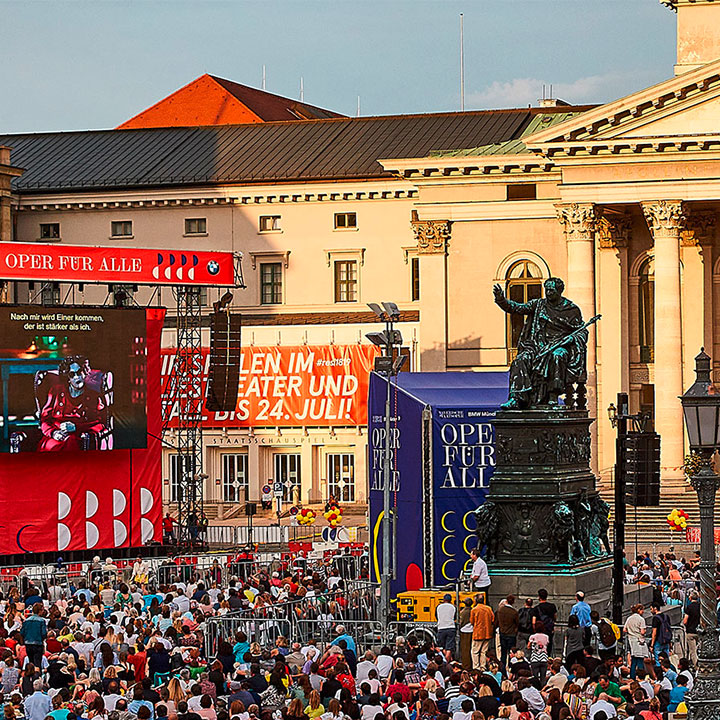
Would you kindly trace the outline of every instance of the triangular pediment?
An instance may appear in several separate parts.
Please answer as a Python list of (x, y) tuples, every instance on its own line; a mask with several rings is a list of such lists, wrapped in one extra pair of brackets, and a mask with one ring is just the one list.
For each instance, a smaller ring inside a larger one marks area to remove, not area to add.
[(693, 71), (671, 79), (613, 102), (595, 108), (526, 138), (524, 143), (532, 150), (540, 152), (597, 147), (636, 144), (645, 141), (656, 146), (664, 146), (669, 138), (680, 144), (704, 146), (716, 145), (711, 138), (720, 138), (720, 59)]

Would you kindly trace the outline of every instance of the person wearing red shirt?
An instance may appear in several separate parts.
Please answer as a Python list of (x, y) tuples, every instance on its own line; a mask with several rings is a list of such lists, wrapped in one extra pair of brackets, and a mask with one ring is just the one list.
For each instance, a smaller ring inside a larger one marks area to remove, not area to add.
[(399, 669), (395, 673), (395, 682), (387, 687), (386, 695), (390, 698), (392, 697), (394, 693), (399, 693), (402, 697), (402, 701), (406, 703), (410, 702), (412, 695), (409, 687), (404, 683), (405, 675), (403, 670)]
[(350, 673), (347, 665), (342, 662), (338, 662), (335, 667), (337, 681), (341, 683), (342, 686), (350, 691), (352, 697), (356, 697), (356, 687), (354, 678)]
[(61, 643), (57, 640), (55, 631), (51, 630), (48, 633), (46, 640), (46, 648), (49, 654), (57, 653), (62, 651), (62, 647)]
[(138, 642), (136, 651), (132, 654), (128, 655), (127, 660), (133, 666), (135, 677), (135, 682), (138, 683), (142, 682), (146, 675), (147, 659), (147, 654), (142, 643)]

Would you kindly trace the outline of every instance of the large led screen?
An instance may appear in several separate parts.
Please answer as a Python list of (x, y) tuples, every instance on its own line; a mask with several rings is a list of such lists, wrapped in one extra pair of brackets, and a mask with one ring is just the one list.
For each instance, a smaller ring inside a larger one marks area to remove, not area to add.
[(77, 306), (52, 307), (27, 305), (17, 306), (0, 306), (0, 400), (2, 404), (0, 435), (0, 451), (9, 453), (87, 451), (138, 448), (145, 448), (147, 444), (146, 393), (146, 322), (144, 309)]

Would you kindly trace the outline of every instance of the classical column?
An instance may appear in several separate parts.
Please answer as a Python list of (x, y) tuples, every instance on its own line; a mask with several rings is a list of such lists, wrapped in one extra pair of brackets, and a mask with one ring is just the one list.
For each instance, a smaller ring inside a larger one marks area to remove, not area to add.
[(419, 335), (419, 369), (425, 372), (446, 370), (448, 296), (447, 295), (447, 257), (451, 223), (446, 220), (419, 220), (414, 210), (411, 223), (417, 244), (417, 251), (420, 261), (420, 313), (421, 327)]
[(654, 241), (655, 348), (654, 353), (655, 429), (661, 436), (661, 471), (664, 478), (682, 478), (684, 440), (682, 408), (678, 397), (683, 393), (680, 258), (680, 237), (685, 225), (684, 207), (682, 201), (661, 201), (642, 203), (643, 212)]
[(604, 410), (612, 403), (616, 403), (617, 392), (627, 392), (629, 387), (629, 371), (628, 280), (628, 246), (632, 231), (632, 216), (623, 214), (613, 213), (603, 210), (598, 218), (596, 228), (597, 250), (597, 310), (603, 317), (597, 328), (597, 391), (599, 416), (598, 421), (598, 463), (602, 489), (609, 490), (615, 461), (616, 437), (609, 423), (604, 421)]
[(694, 367), (693, 358), (698, 347), (713, 348), (713, 342), (713, 259), (713, 247), (717, 222), (717, 214), (712, 211), (685, 211), (686, 220), (685, 226), (681, 233), (681, 254), (683, 271), (681, 288), (682, 296), (682, 326), (684, 362), (683, 373), (683, 388), (687, 387), (694, 382)]
[[(588, 320), (596, 314), (595, 277), (595, 237), (597, 214), (594, 204), (556, 204), (558, 219), (563, 227), (567, 243), (567, 253), (568, 263), (566, 283), (566, 295), (581, 308), (584, 321)], [(589, 334), (587, 346), (587, 402), (588, 412), (591, 417), (597, 417), (596, 331), (596, 325), (588, 328)], [(592, 446), (591, 465), (593, 472), (598, 472), (598, 431), (596, 422), (591, 425)]]

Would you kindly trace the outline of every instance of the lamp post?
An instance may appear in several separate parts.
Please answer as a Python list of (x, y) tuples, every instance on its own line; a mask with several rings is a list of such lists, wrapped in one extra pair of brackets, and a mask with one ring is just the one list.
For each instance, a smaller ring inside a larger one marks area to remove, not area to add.
[(375, 359), (375, 371), (386, 378), (385, 421), (383, 462), (383, 470), (382, 567), (380, 593), (380, 619), (383, 629), (387, 632), (390, 616), (390, 582), (392, 578), (391, 557), (391, 529), (390, 525), (391, 503), (391, 377), (397, 375), (405, 360), (405, 356), (399, 353), (403, 341), (400, 331), (394, 329), (394, 322), (400, 318), (400, 311), (395, 303), (383, 302), (381, 306), (375, 303), (367, 304), (378, 318), (386, 323), (386, 329), (382, 332), (367, 333), (366, 337), (375, 345), (383, 349), (383, 354)]
[(718, 640), (717, 613), (717, 596), (715, 578), (714, 514), (716, 493), (720, 484), (720, 478), (715, 472), (713, 466), (713, 455), (720, 446), (720, 390), (715, 387), (711, 379), (711, 359), (702, 348), (695, 360), (696, 382), (680, 397), (691, 451), (700, 457), (699, 470), (689, 479), (697, 494), (700, 514), (701, 543), (700, 582), (701, 604), (701, 616), (697, 676), (692, 690), (688, 695), (689, 714), (692, 719), (713, 720), (720, 719), (720, 644)]

